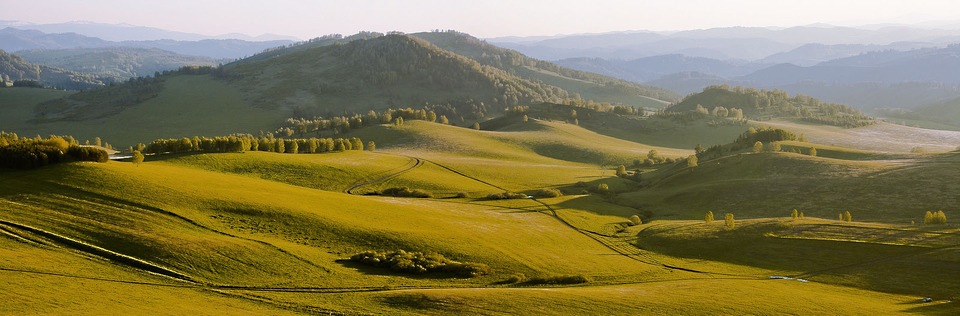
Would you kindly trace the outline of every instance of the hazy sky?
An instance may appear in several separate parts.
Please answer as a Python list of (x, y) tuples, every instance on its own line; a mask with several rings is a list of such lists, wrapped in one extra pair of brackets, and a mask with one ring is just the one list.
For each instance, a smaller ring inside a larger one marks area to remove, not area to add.
[(236, 33), (255, 35), (266, 33), (291, 35), (306, 39), (329, 33), (352, 34), (362, 30), (415, 32), (436, 29), (455, 29), (480, 37), (548, 35), (635, 30), (679, 30), (731, 26), (794, 26), (821, 22), (839, 25), (857, 25), (881, 23), (911, 23), (936, 20), (960, 21), (960, 0), (661, 0), (649, 1), (585, 0), (575, 1), (477, 0), (473, 1), (435, 0), (406, 1), (352, 0), (324, 1), (292, 0), (159, 0), (155, 1), (125, 0), (38, 0), (24, 1), (0, 0), (0, 20), (15, 20), (39, 23), (54, 23), (81, 20), (108, 23), (125, 23), (209, 35)]

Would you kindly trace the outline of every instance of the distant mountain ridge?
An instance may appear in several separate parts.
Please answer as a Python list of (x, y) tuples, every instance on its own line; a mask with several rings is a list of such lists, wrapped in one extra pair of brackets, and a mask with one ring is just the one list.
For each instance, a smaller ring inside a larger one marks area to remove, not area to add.
[(50, 34), (34, 30), (23, 30), (9, 27), (0, 30), (0, 49), (13, 52), (32, 49), (61, 49), (84, 48), (122, 47), (157, 48), (185, 55), (202, 56), (217, 59), (229, 58), (233, 59), (253, 55), (267, 49), (294, 43), (288, 40), (281, 40), (254, 42), (232, 39), (207, 39), (196, 41), (159, 40), (141, 41), (108, 41), (98, 38), (80, 35), (75, 33)]
[(158, 28), (132, 25), (128, 24), (117, 24), (99, 23), (87, 21), (73, 21), (61, 23), (37, 24), (15, 21), (0, 21), (0, 28), (12, 27), (24, 30), (36, 30), (46, 33), (74, 33), (86, 36), (99, 38), (108, 41), (142, 41), (161, 40), (194, 41), (213, 39), (234, 39), (248, 41), (299, 41), (297, 37), (275, 34), (264, 34), (257, 36), (235, 33), (212, 36), (192, 33), (173, 31)]

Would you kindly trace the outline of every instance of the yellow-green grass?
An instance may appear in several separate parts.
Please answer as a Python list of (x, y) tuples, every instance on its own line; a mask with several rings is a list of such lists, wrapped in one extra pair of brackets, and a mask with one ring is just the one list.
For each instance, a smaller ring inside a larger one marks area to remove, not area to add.
[[(365, 311), (380, 314), (430, 314), (434, 315), (471, 314), (514, 315), (518, 314), (563, 315), (577, 314), (586, 315), (632, 315), (637, 314), (682, 315), (702, 314), (717, 315), (747, 314), (756, 315), (788, 314), (805, 315), (832, 314), (869, 315), (911, 313), (940, 314), (948, 315), (957, 310), (957, 304), (942, 301), (920, 304), (921, 297), (888, 294), (817, 283), (804, 283), (791, 280), (748, 280), (710, 279), (706, 280), (684, 280), (596, 287), (505, 289), (458, 289), (410, 290), (364, 293), (328, 294), (276, 293), (262, 294), (273, 299), (307, 305)], [(336, 305), (328, 304), (332, 300), (337, 301)]]
[(32, 113), (23, 113), (10, 121), (13, 131), (25, 135), (42, 134), (71, 135), (78, 139), (91, 139), (98, 137), (116, 146), (125, 147), (139, 143), (147, 143), (155, 139), (200, 136), (221, 136), (239, 132), (250, 133), (273, 130), (285, 119), (285, 114), (279, 111), (268, 111), (251, 107), (243, 100), (241, 91), (213, 78), (208, 75), (180, 75), (166, 78), (163, 84), (164, 88), (158, 96), (131, 107), (118, 114), (99, 119), (80, 121), (61, 121), (36, 124), (27, 122), (33, 118)]
[(803, 134), (809, 142), (854, 149), (873, 151), (906, 153), (911, 152), (915, 147), (927, 152), (945, 152), (955, 150), (960, 144), (960, 132), (928, 129), (885, 123), (879, 123), (864, 127), (850, 129), (802, 122), (776, 120), (772, 121), (753, 122), (757, 124), (782, 128), (798, 134)]
[(956, 216), (960, 184), (953, 180), (960, 176), (960, 158), (954, 153), (903, 160), (853, 161), (810, 156), (792, 153), (764, 153), (736, 155), (705, 162), (694, 168), (675, 168), (667, 174), (660, 174), (651, 186), (634, 192), (621, 194), (617, 199), (618, 203), (649, 211), (659, 218), (682, 219), (700, 219), (708, 210), (718, 214), (730, 212), (742, 218), (759, 218), (788, 214), (793, 209), (803, 210), (808, 217), (836, 218), (838, 213), (851, 212), (856, 220), (902, 223), (921, 221), (924, 212), (944, 210), (950, 218)]
[[(770, 275), (795, 276), (809, 280), (891, 293), (957, 299), (960, 280), (946, 276), (960, 274), (960, 230), (955, 227), (932, 227), (850, 222), (812, 218), (788, 219), (736, 220), (735, 229), (725, 228), (722, 218), (711, 223), (656, 221), (641, 231), (636, 242), (641, 248), (672, 256), (710, 262), (720, 262), (759, 269)], [(698, 268), (700, 264), (692, 263), (686, 267)]]
[(562, 123), (532, 120), (505, 131), (479, 131), (471, 129), (420, 121), (407, 121), (403, 126), (383, 125), (353, 131), (346, 135), (376, 141), (379, 149), (402, 149), (410, 151), (456, 154), (473, 158), (485, 158), (501, 160), (549, 163), (555, 163), (559, 161), (576, 162), (594, 165), (617, 165), (631, 162), (635, 159), (646, 156), (648, 150), (655, 149), (665, 156), (685, 156), (691, 154), (692, 150), (657, 147), (636, 143), (598, 134), (574, 125)]
[[(235, 276), (240, 284), (279, 284), (281, 279), (290, 284), (310, 285), (325, 284), (379, 285), (436, 282), (426, 279), (371, 275), (334, 261), (367, 249), (437, 251), (456, 259), (487, 263), (502, 273), (521, 272), (531, 275), (582, 274), (615, 278), (647, 272), (654, 268), (616, 255), (612, 251), (537, 211), (542, 207), (528, 199), (483, 204), (473, 201), (435, 201), (411, 199), (354, 196), (311, 189), (244, 176), (224, 174), (158, 162), (143, 163), (138, 167), (130, 163), (113, 162), (105, 164), (65, 164), (28, 172), (9, 172), (4, 175), (4, 205), (9, 205), (11, 219), (68, 235), (117, 251), (130, 252), (202, 279), (223, 284)], [(83, 210), (60, 209), (67, 203), (57, 203), (51, 195), (69, 195), (80, 189), (126, 205), (97, 212), (95, 204)], [(184, 224), (184, 220), (158, 214), (146, 214), (141, 210), (154, 208), (173, 213), (210, 228), (248, 239), (226, 236)], [(491, 282), (505, 276), (494, 275), (474, 280), (452, 280), (448, 282)], [(249, 239), (267, 242), (272, 245), (257, 244)], [(295, 259), (293, 255), (303, 258), (310, 263)]]
[(86, 315), (123, 314), (176, 314), (209, 315), (258, 313), (263, 314), (291, 314), (292, 312), (278, 308), (274, 305), (243, 299), (210, 291), (193, 288), (182, 282), (116, 265), (104, 260), (95, 259), (74, 251), (53, 246), (25, 242), (0, 234), (0, 278), (4, 279), (0, 287), (0, 296), (4, 297), (4, 304), (0, 304), (0, 313), (13, 315), (34, 314), (63, 314)]

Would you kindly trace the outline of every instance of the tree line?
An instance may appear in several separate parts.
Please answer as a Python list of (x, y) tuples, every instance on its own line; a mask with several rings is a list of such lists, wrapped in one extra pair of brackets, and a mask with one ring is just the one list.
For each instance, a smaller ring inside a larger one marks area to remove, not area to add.
[(283, 153), (315, 153), (334, 152), (350, 150), (362, 150), (366, 147), (369, 152), (375, 149), (375, 143), (371, 141), (364, 145), (361, 139), (355, 137), (351, 138), (308, 138), (290, 139), (267, 137), (257, 137), (247, 134), (211, 138), (195, 136), (191, 138), (169, 139), (157, 139), (145, 146), (141, 144), (137, 145), (136, 152), (141, 150), (153, 154), (199, 152), (214, 153), (231, 153), (251, 151), (259, 151)]
[(52, 135), (45, 139), (38, 136), (34, 138), (21, 138), (15, 133), (0, 132), (0, 168), (33, 169), (56, 163), (72, 161), (86, 161), (105, 162), (109, 160), (109, 156), (106, 151), (93, 147), (82, 147), (72, 136), (58, 136)]

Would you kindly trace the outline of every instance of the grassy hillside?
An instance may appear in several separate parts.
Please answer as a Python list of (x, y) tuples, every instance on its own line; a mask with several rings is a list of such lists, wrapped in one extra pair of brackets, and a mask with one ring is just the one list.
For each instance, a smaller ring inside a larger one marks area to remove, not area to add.
[(178, 69), (183, 66), (217, 66), (217, 61), (211, 58), (183, 55), (158, 49), (123, 47), (111, 47), (107, 48), (80, 48), (45, 50), (41, 49), (18, 51), (18, 55), (28, 62), (61, 68), (76, 72), (112, 78), (114, 81), (121, 82), (131, 78), (146, 76), (152, 76), (157, 72)]
[(724, 158), (701, 162), (699, 167), (668, 170), (658, 175), (651, 174), (649, 179), (655, 179), (651, 186), (619, 197), (621, 203), (648, 210), (664, 218), (687, 219), (701, 218), (708, 210), (720, 214), (727, 212), (736, 214), (740, 218), (756, 218), (788, 213), (793, 209), (805, 211), (808, 217), (837, 218), (837, 214), (849, 211), (858, 219), (870, 221), (899, 223), (922, 222), (924, 212), (942, 210), (952, 213), (951, 206), (956, 204), (956, 194), (960, 189), (952, 182), (959, 159), (955, 154), (905, 157), (894, 160), (844, 160), (791, 153), (760, 153), (728, 156)]

